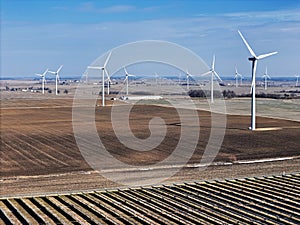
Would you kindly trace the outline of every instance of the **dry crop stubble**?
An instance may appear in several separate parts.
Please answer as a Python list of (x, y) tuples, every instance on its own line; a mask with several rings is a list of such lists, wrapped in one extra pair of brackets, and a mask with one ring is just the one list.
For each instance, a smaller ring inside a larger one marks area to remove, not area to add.
[[(48, 99), (43, 102), (41, 108), (36, 108), (39, 101), (26, 99), (19, 100), (18, 105), (26, 108), (16, 108), (16, 101), (5, 101), (5, 108), (1, 108), (1, 176), (3, 180), (17, 176), (25, 176), (42, 175), (37, 183), (46, 185), (44, 189), (55, 190), (55, 185), (60, 189), (65, 190), (68, 182), (73, 185), (68, 188), (89, 188), (89, 182), (84, 182), (85, 177), (90, 183), (90, 187), (103, 186), (111, 183), (102, 178), (93, 179), (94, 174), (84, 175), (77, 174), (81, 171), (85, 172), (92, 170), (82, 157), (74, 139), (72, 128), (72, 101), (67, 101)], [(249, 122), (249, 116), (228, 115), (226, 134), (220, 151), (215, 161), (230, 162), (238, 160), (299, 156), (299, 146), (300, 122), (260, 117), (256, 120), (260, 127), (283, 127), (283, 129), (257, 132), (252, 132), (247, 129)], [(168, 157), (178, 142), (180, 135), (180, 123), (177, 112), (174, 108), (149, 105), (134, 105), (130, 115), (130, 127), (136, 137), (147, 138), (150, 134), (148, 123), (154, 116), (163, 118), (167, 126), (167, 135), (161, 144), (151, 151), (141, 152), (129, 149), (119, 142), (114, 133), (111, 125), (110, 106), (104, 108), (96, 107), (95, 111), (98, 134), (108, 151), (117, 159), (129, 164), (140, 166), (149, 166)], [(199, 110), (200, 130), (199, 142), (189, 163), (199, 163), (210, 135), (211, 117), (210, 112)], [(180, 180), (199, 178), (199, 171), (184, 169), (177, 174)], [(264, 167), (268, 173), (284, 171), (290, 162), (269, 164), (270, 168)], [(234, 166), (229, 171), (233, 174), (247, 174), (247, 168), (251, 167), (254, 172), (260, 172), (249, 165), (240, 166)], [(211, 167), (207, 169), (212, 175), (205, 175), (213, 177), (213, 173), (225, 175), (219, 168)], [(293, 163), (290, 169), (299, 171), (297, 164)], [(177, 156), (178, 160), (171, 163), (180, 165), (181, 156)], [(54, 174), (61, 174), (51, 178), (46, 176)], [(76, 183), (76, 176), (82, 180)], [(67, 173), (77, 173), (69, 177)], [(189, 112), (187, 108), (185, 113), (189, 116)], [(111, 165), (111, 168), (117, 167), (117, 165)], [(236, 167), (240, 171), (233, 171)], [(121, 105), (112, 107), (125, 107)]]

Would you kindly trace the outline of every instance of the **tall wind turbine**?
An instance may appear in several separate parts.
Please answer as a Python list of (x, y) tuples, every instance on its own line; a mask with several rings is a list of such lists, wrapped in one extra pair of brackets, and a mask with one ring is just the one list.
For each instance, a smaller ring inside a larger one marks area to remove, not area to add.
[(294, 87), (298, 87), (298, 79), (300, 76), (299, 75), (295, 75), (296, 79), (296, 86)]
[(215, 70), (215, 55), (213, 55), (213, 59), (211, 68), (207, 73), (206, 71), (203, 75), (202, 73), (202, 76), (209, 74), (211, 74), (211, 103), (215, 102), (214, 101), (213, 90), (213, 86), (214, 76), (218, 77), (216, 78), (218, 79), (222, 82), (223, 82), (219, 75), (218, 74)]
[(235, 68), (235, 76), (234, 77), (236, 81), (236, 87), (238, 87), (238, 79), (240, 76), (241, 82), (242, 85), (242, 75), (238, 73), (236, 66)]
[(266, 69), (265, 73), (262, 77), (264, 78), (264, 89), (267, 90), (267, 79), (271, 79), (271, 78), (267, 73), (267, 66)]
[(277, 52), (273, 52), (256, 56), (256, 55), (247, 42), (240, 31), (238, 29), (238, 32), (243, 41), (250, 53), (252, 57), (249, 57), (248, 60), (251, 61), (252, 61), (252, 81), (251, 88), (252, 92), (251, 109), (251, 125), (250, 129), (254, 131), (256, 128), (256, 117), (255, 112), (256, 114), (255, 93), (255, 86), (256, 88), (255, 81), (255, 77), (257, 62), (257, 60), (259, 60), (267, 57), (279, 53)]
[(54, 74), (55, 75), (56, 85), (56, 95), (58, 95), (58, 87), (57, 87), (59, 79), (59, 73), (63, 66), (64, 65), (61, 65), (56, 72), (50, 71), (48, 72)]
[(44, 95), (44, 91), (45, 87), (44, 89), (45, 85), (45, 76), (48, 71), (48, 70), (47, 68), (43, 74), (36, 74), (36, 75), (41, 77), (42, 79), (42, 92)]
[(92, 69), (102, 70), (102, 105), (104, 108), (105, 104), (105, 72), (108, 77), (108, 73), (106, 67), (109, 60), (111, 56), (112, 52), (110, 52), (103, 66), (101, 67), (90, 66), (87, 68)]
[(125, 74), (125, 78), (123, 82), (125, 83), (126, 81), (126, 95), (128, 95), (128, 87), (129, 77), (135, 77), (135, 75), (131, 74), (128, 73), (125, 67), (124, 68)]

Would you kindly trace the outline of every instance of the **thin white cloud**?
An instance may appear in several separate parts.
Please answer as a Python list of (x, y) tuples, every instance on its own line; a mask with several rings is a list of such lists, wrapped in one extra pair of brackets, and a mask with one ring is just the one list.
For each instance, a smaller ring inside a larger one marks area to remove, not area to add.
[(92, 2), (85, 2), (81, 4), (80, 3), (79, 10), (82, 11), (87, 12), (104, 13), (121, 13), (128, 12), (132, 11), (136, 9), (136, 7), (132, 5), (115, 5), (107, 7), (101, 7), (97, 6)]
[(281, 21), (300, 21), (300, 10), (298, 9), (295, 9), (291, 10), (284, 10), (268, 11), (260, 12), (262, 11), (242, 12), (232, 13), (224, 14), (225, 17), (236, 19), (246, 19), (252, 20), (250, 19), (261, 20)]

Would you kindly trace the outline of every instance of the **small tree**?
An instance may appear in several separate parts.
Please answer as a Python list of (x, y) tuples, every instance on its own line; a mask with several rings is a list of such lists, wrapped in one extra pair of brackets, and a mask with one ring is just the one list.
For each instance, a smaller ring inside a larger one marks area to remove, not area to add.
[(222, 93), (224, 98), (228, 98), (228, 99), (236, 97), (236, 95), (234, 91), (228, 90), (227, 91), (225, 90), (224, 89)]
[(66, 88), (64, 91), (64, 94), (68, 94), (68, 90)]

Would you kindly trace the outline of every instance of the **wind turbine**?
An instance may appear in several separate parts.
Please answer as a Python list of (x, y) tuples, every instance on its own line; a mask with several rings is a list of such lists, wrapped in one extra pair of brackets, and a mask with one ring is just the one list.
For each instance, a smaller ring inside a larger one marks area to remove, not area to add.
[(56, 95), (58, 95), (58, 88), (57, 87), (59, 79), (59, 73), (63, 66), (64, 65), (61, 65), (56, 72), (50, 71), (48, 72), (53, 74), (57, 77), (55, 77), (56, 83)]
[(235, 68), (235, 76), (234, 77), (236, 81), (236, 87), (238, 87), (238, 77), (240, 77), (241, 81), (241, 85), (242, 83), (242, 75), (238, 73), (236, 66)]
[(214, 76), (218, 77), (216, 78), (218, 79), (222, 82), (223, 82), (219, 75), (218, 74), (215, 70), (215, 55), (213, 55), (213, 59), (211, 68), (207, 73), (206, 71), (203, 75), (202, 73), (202, 76), (209, 74), (211, 74), (211, 103), (215, 102), (214, 101), (213, 90), (213, 86)]
[(158, 74), (156, 72), (155, 75), (156, 83), (158, 86), (158, 79), (160, 78)]
[(187, 90), (189, 90), (189, 79), (191, 75), (189, 73), (187, 69), (186, 72), (186, 81), (187, 85), (185, 86), (187, 86)]
[(294, 87), (298, 87), (298, 79), (300, 76), (299, 75), (295, 75), (296, 79), (296, 86)]
[(83, 77), (85, 77), (85, 82), (88, 83), (88, 72), (86, 72), (88, 71), (84, 72)]
[(125, 76), (126, 76), (123, 82), (124, 84), (126, 81), (126, 95), (128, 95), (128, 87), (129, 77), (135, 77), (135, 75), (131, 74), (128, 73), (125, 67), (124, 66)]
[(251, 125), (250, 129), (254, 131), (256, 128), (256, 117), (255, 112), (256, 114), (255, 91), (255, 86), (256, 88), (255, 81), (255, 77), (257, 62), (257, 60), (259, 60), (267, 57), (279, 53), (277, 52), (273, 52), (256, 56), (256, 55), (247, 42), (240, 31), (238, 29), (238, 32), (243, 41), (246, 46), (252, 57), (249, 57), (248, 60), (251, 61), (252, 61), (252, 81), (251, 88), (252, 92), (251, 109)]
[(261, 77), (264, 78), (264, 89), (267, 90), (267, 79), (271, 79), (271, 78), (267, 73), (267, 66), (266, 69), (265, 74)]
[(42, 79), (42, 93), (44, 94), (45, 78), (45, 76), (48, 71), (48, 70), (47, 68), (43, 74), (36, 74), (36, 75), (41, 77)]
[(104, 65), (101, 67), (90, 66), (87, 68), (92, 69), (102, 70), (102, 105), (104, 108), (105, 104), (105, 72), (108, 77), (108, 73), (106, 67), (106, 66), (111, 56), (112, 52), (111, 51), (105, 61)]

